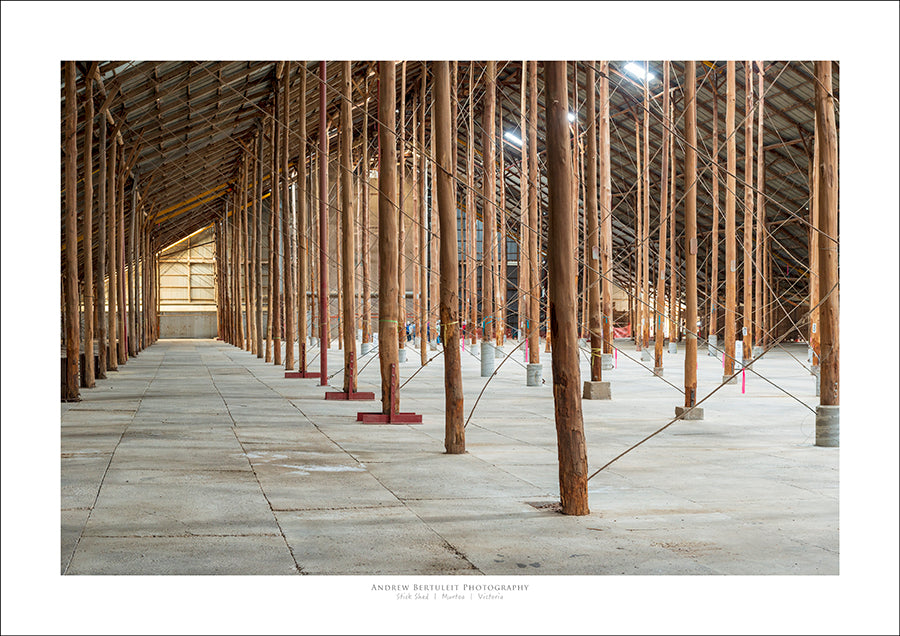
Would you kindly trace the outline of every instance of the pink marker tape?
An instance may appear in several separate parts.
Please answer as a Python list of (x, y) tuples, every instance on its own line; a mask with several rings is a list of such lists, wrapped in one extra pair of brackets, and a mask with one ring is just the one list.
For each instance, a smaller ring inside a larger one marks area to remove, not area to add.
[(746, 371), (742, 369), (742, 394), (744, 394), (746, 390)]
[(616, 369), (617, 367), (617, 355), (618, 351), (616, 348), (614, 351), (614, 360), (615, 364), (614, 365)]

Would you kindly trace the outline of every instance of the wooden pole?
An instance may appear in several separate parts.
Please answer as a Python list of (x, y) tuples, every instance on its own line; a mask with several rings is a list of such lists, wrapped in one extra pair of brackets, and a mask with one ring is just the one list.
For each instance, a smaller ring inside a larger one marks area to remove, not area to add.
[(669, 103), (670, 98), (669, 83), (670, 66), (668, 61), (663, 61), (663, 84), (664, 96), (663, 101), (662, 162), (660, 175), (661, 179), (660, 198), (659, 245), (659, 256), (656, 289), (655, 320), (655, 358), (654, 373), (661, 375), (663, 371), (663, 355), (665, 310), (666, 266), (666, 251), (668, 212), (668, 165), (670, 138)]
[(498, 241), (499, 245), (499, 263), (496, 269), (495, 287), (498, 305), (497, 309), (498, 321), (496, 328), (496, 346), (501, 347), (505, 341), (505, 332), (507, 324), (507, 254), (505, 172), (505, 154), (502, 140), (504, 132), (502, 128), (503, 117), (502, 110), (502, 92), (498, 101), (498, 114), (501, 125), (494, 138), (494, 146), (499, 149), (499, 160), (500, 176), (499, 180), (500, 192)]
[[(685, 193), (684, 214), (685, 235), (684, 242), (686, 304), (685, 323), (686, 340), (685, 347), (684, 378), (685, 395), (684, 404), (685, 408), (695, 407), (697, 400), (697, 265), (696, 206), (697, 194), (696, 181), (697, 177), (696, 92), (696, 62), (689, 60), (686, 64), (685, 97), (685, 132), (686, 140), (684, 170)], [(687, 417), (698, 420), (701, 414), (697, 408)], [(668, 99), (668, 90), (664, 96)]]
[(761, 347), (764, 339), (763, 308), (763, 283), (764, 277), (763, 264), (766, 223), (764, 168), (765, 170), (764, 127), (764, 78), (763, 61), (757, 62), (758, 70), (759, 97), (758, 102), (757, 149), (757, 164), (756, 187), (757, 191), (756, 212), (756, 231), (757, 239), (754, 245), (755, 259), (755, 334), (753, 342), (759, 350), (753, 354), (762, 353)]
[(118, 371), (118, 353), (117, 314), (118, 308), (117, 297), (118, 293), (117, 276), (117, 258), (116, 207), (115, 203), (116, 189), (116, 162), (117, 142), (114, 134), (109, 144), (109, 157), (106, 180), (107, 190), (107, 223), (108, 269), (108, 284), (109, 294), (107, 322), (108, 346), (107, 359), (108, 371)]
[(98, 212), (99, 216), (98, 239), (98, 264), (96, 278), (98, 337), (98, 355), (99, 359), (97, 379), (103, 379), (107, 378), (108, 358), (108, 331), (106, 310), (107, 242), (107, 204), (106, 200), (107, 176), (107, 124), (105, 115), (101, 114), (99, 119), (100, 135), (98, 152), (99, 156), (98, 185)]
[(640, 139), (640, 127), (637, 119), (635, 119), (635, 140), (637, 189), (635, 203), (635, 218), (636, 224), (635, 241), (636, 245), (635, 278), (636, 295), (635, 304), (635, 327), (634, 334), (636, 345), (636, 351), (642, 351), (644, 314), (643, 313), (643, 282), (642, 284), (644, 239), (642, 204), (642, 172), (641, 165), (642, 155)]
[[(394, 61), (379, 62), (378, 111), (380, 156), (379, 167), (378, 209), (379, 213), (379, 352), (382, 392), (382, 413), (391, 414), (392, 400), (391, 375), (399, 360), (398, 348), (399, 288), (398, 261), (399, 239), (398, 226), (400, 214), (396, 193), (397, 183), (396, 86), (396, 72)], [(396, 407), (399, 411), (399, 397), (395, 396)]]
[(435, 97), (433, 134), (436, 134), (436, 145), (438, 165), (437, 180), (438, 211), (441, 228), (440, 256), (441, 262), (440, 317), (444, 355), (445, 413), (445, 451), (450, 454), (460, 454), (465, 452), (465, 429), (463, 421), (463, 394), (459, 343), (459, 280), (457, 234), (457, 222), (451, 154), (455, 152), (454, 140), (451, 136), (450, 83), (448, 62), (434, 62), (433, 66), (435, 74), (434, 85)]
[(282, 341), (282, 308), (281, 301), (282, 287), (279, 258), (281, 257), (281, 223), (282, 213), (280, 165), (281, 127), (279, 120), (280, 109), (282, 98), (276, 89), (274, 99), (272, 125), (272, 139), (270, 159), (271, 171), (271, 210), (270, 221), (272, 225), (272, 268), (269, 273), (272, 280), (272, 305), (269, 310), (273, 313), (272, 331), (273, 349), (273, 363), (279, 367), (282, 363), (281, 345)]
[(128, 296), (128, 355), (134, 358), (137, 354), (136, 304), (135, 287), (136, 272), (135, 247), (136, 222), (138, 213), (137, 196), (137, 179), (133, 176), (131, 190), (131, 205), (128, 234), (128, 265), (127, 274)]
[(399, 170), (398, 174), (399, 188), (398, 263), (399, 286), (398, 291), (398, 343), (400, 351), (405, 349), (406, 335), (406, 301), (407, 283), (405, 249), (406, 204), (405, 189), (406, 164), (405, 155), (406, 101), (406, 79), (407, 61), (401, 61), (401, 85), (399, 111), (399, 123), (397, 127), (397, 133), (399, 141)]
[[(735, 215), (736, 179), (736, 142), (735, 109), (736, 102), (735, 89), (735, 61), (728, 61), (726, 77), (726, 125), (727, 155), (725, 209), (725, 263), (726, 293), (725, 316), (725, 355), (723, 379), (734, 374), (736, 323), (735, 311), (736, 297), (735, 281), (736, 275), (736, 238)], [(735, 377), (731, 383), (737, 382)]]
[[(307, 362), (307, 318), (308, 314), (307, 301), (307, 290), (309, 282), (308, 261), (308, 252), (307, 199), (308, 194), (307, 177), (307, 145), (306, 141), (307, 131), (306, 123), (307, 115), (306, 108), (307, 70), (306, 61), (301, 61), (300, 66), (299, 124), (298, 128), (299, 140), (297, 167), (297, 230), (296, 237), (297, 245), (298, 279), (297, 290), (298, 352), (297, 366), (300, 373), (306, 372)], [(362, 247), (365, 253), (365, 241)]]
[[(815, 61), (816, 94), (816, 134), (819, 142), (818, 187), (819, 239), (819, 273), (820, 293), (823, 297), (820, 308), (821, 327), (820, 338), (820, 405), (837, 407), (840, 403), (839, 380), (839, 299), (838, 246), (836, 242), (838, 234), (838, 157), (837, 134), (832, 87), (832, 63), (828, 61)], [(826, 439), (820, 433), (820, 421), (821, 413), (817, 413), (817, 445), (837, 445), (836, 429), (833, 438)]]
[(587, 461), (579, 386), (579, 367), (575, 311), (574, 260), (575, 248), (572, 197), (572, 162), (569, 133), (565, 62), (545, 62), (544, 67), (546, 91), (547, 153), (549, 203), (548, 248), (551, 329), (554, 345), (552, 360), (555, 417), (558, 443), (560, 494), (563, 514), (571, 515), (589, 515), (587, 487)]
[(342, 61), (342, 87), (340, 141), (341, 167), (342, 237), (343, 267), (343, 318), (345, 338), (344, 347), (344, 370), (343, 391), (349, 395), (357, 392), (356, 343), (356, 324), (354, 312), (355, 285), (354, 260), (356, 254), (354, 224), (353, 169), (351, 150), (353, 142), (353, 127), (351, 110), (352, 96), (351, 82), (352, 78), (350, 61)]
[[(809, 247), (809, 267), (810, 271), (809, 294), (809, 305), (810, 309), (808, 342), (812, 352), (811, 364), (813, 373), (819, 368), (820, 356), (820, 308), (818, 308), (820, 297), (819, 260), (819, 198), (820, 184), (819, 180), (821, 159), (819, 137), (815, 136), (813, 144), (813, 150), (809, 168), (810, 200), (809, 210), (810, 214)], [(817, 120), (815, 124), (818, 131)]]
[(601, 361), (603, 338), (601, 318), (601, 280), (599, 219), (597, 205), (598, 200), (597, 187), (597, 148), (595, 80), (595, 61), (588, 61), (586, 67), (586, 119), (585, 126), (587, 134), (585, 164), (585, 197), (584, 208), (587, 224), (585, 259), (585, 268), (588, 273), (588, 328), (590, 336), (590, 381), (602, 381)]
[(65, 66), (66, 115), (65, 160), (65, 191), (66, 213), (65, 233), (66, 239), (65, 264), (66, 353), (65, 390), (64, 401), (80, 401), (79, 382), (79, 354), (80, 348), (78, 282), (77, 200), (77, 119), (75, 61), (66, 61)]
[(371, 318), (372, 312), (371, 303), (369, 237), (370, 222), (369, 217), (369, 176), (370, 162), (368, 150), (368, 130), (369, 126), (368, 117), (370, 96), (369, 92), (368, 77), (365, 79), (365, 93), (362, 134), (361, 190), (361, 229), (362, 289), (362, 343), (367, 344), (372, 342), (372, 333)]
[(325, 61), (320, 61), (319, 105), (319, 130), (318, 185), (317, 193), (319, 204), (319, 296), (320, 386), (327, 386), (328, 381), (327, 364), (327, 354), (330, 343), (330, 326), (328, 302), (329, 298), (328, 279), (328, 205), (328, 145), (326, 88), (327, 84), (327, 66)]
[(117, 235), (117, 277), (119, 310), (117, 315), (119, 332), (118, 351), (118, 364), (126, 364), (128, 355), (127, 344), (130, 336), (127, 332), (126, 296), (125, 291), (126, 286), (125, 269), (125, 242), (124, 219), (124, 186), (126, 175), (124, 164), (119, 172), (117, 183), (118, 195), (117, 202), (118, 206)]
[(752, 357), (752, 343), (753, 333), (752, 329), (753, 293), (753, 232), (754, 198), (753, 141), (753, 97), (752, 62), (744, 61), (745, 79), (745, 155), (744, 200), (743, 255), (743, 298), (742, 335), (743, 349), (742, 356), (743, 364), (747, 364)]
[(419, 237), (419, 233), (416, 229), (420, 215), (420, 208), (418, 162), (417, 140), (418, 136), (418, 102), (419, 96), (414, 89), (411, 110), (411, 119), (412, 119), (410, 148), (411, 162), (412, 186), (411, 190), (412, 206), (411, 228), (412, 234), (410, 243), (412, 255), (410, 263), (412, 270), (412, 321), (415, 325), (415, 333), (418, 334), (421, 329), (421, 325), (419, 321), (420, 303), (420, 261), (421, 247)]
[(241, 214), (241, 223), (242, 227), (241, 240), (241, 248), (243, 256), (241, 262), (243, 285), (243, 292), (246, 310), (247, 331), (243, 348), (248, 352), (252, 351), (255, 342), (254, 331), (254, 318), (252, 308), (252, 302), (250, 290), (251, 283), (250, 266), (249, 209), (249, 198), (248, 194), (249, 182), (249, 163), (247, 154), (242, 152)]
[[(431, 325), (431, 338), (437, 341), (440, 321), (440, 298), (439, 277), (441, 269), (439, 263), (439, 250), (442, 233), (439, 226), (438, 197), (438, 166), (435, 159), (437, 155), (436, 134), (436, 115), (435, 92), (432, 91), (432, 133), (430, 137), (431, 156), (433, 159), (430, 164), (430, 183), (431, 203), (430, 217), (431, 231), (431, 304), (432, 310), (430, 315)], [(457, 119), (458, 109), (457, 92), (458, 62), (452, 61), (450, 67), (450, 92), (451, 108), (450, 121), (452, 202), (455, 210), (459, 209), (458, 198), (458, 188), (461, 181), (458, 177), (457, 132)], [(464, 287), (457, 284), (456, 293), (456, 313), (458, 321), (464, 319), (465, 314), (460, 315), (459, 295)], [(459, 267), (460, 254), (464, 254), (458, 242), (454, 242), (457, 267)], [(457, 325), (457, 334), (460, 334), (461, 325)], [(459, 269), (457, 269), (457, 282), (459, 278)], [(454, 345), (459, 346), (458, 337)]]
[(519, 337), (527, 337), (527, 329), (528, 323), (527, 314), (528, 296), (530, 289), (529, 278), (530, 268), (529, 261), (530, 229), (528, 225), (528, 194), (529, 190), (526, 121), (527, 87), (527, 67), (526, 62), (522, 60), (521, 69), (520, 100), (520, 124), (519, 128), (521, 157), (519, 175), (520, 208), (519, 253), (517, 269), (518, 296), (517, 306)]
[[(669, 281), (669, 331), (670, 343), (676, 342), (678, 338), (678, 325), (675, 319), (675, 311), (678, 300), (676, 293), (676, 286), (681, 271), (676, 269), (676, 246), (675, 237), (676, 203), (677, 199), (676, 194), (677, 187), (676, 174), (676, 160), (675, 143), (670, 146), (671, 153), (670, 190), (669, 208), (672, 212), (669, 216), (669, 270), (670, 274)], [(674, 104), (670, 103), (669, 119), (674, 130), (675, 125), (674, 110)]]
[(644, 65), (645, 76), (644, 85), (643, 120), (643, 186), (642, 209), (643, 213), (642, 256), (642, 278), (643, 290), (642, 294), (643, 302), (641, 306), (642, 316), (642, 345), (645, 350), (649, 347), (650, 317), (650, 301), (649, 284), (650, 272), (649, 268), (650, 218), (650, 165), (651, 159), (649, 149), (649, 112), (650, 106), (649, 81), (646, 77), (650, 66), (645, 60)]
[(530, 291), (529, 295), (528, 342), (528, 361), (532, 364), (540, 364), (540, 309), (542, 284), (540, 273), (541, 263), (539, 211), (540, 191), (538, 179), (537, 146), (537, 61), (527, 61), (528, 85), (528, 114), (527, 118), (528, 134), (526, 146), (528, 157), (527, 161), (529, 189), (528, 209), (529, 243), (529, 264), (530, 268), (529, 279)]
[(710, 311), (708, 336), (711, 340), (718, 334), (718, 317), (719, 295), (718, 289), (719, 257), (719, 147), (718, 121), (719, 117), (718, 100), (718, 75), (715, 75), (715, 80), (713, 88), (712, 156), (712, 226), (711, 251), (712, 255), (711, 266)]
[(82, 232), (84, 249), (83, 293), (84, 305), (84, 357), (85, 363), (83, 387), (90, 388), (95, 387), (95, 370), (93, 354), (94, 332), (94, 287), (93, 264), (93, 184), (92, 180), (93, 166), (93, 129), (94, 109), (92, 88), (94, 83), (89, 75), (85, 80), (84, 106), (85, 110), (84, 153), (84, 207)]
[(469, 307), (468, 328), (470, 335), (470, 344), (474, 347), (477, 337), (477, 322), (478, 306), (476, 292), (477, 266), (476, 234), (477, 230), (474, 179), (475, 136), (474, 131), (474, 71), (475, 61), (469, 64), (468, 130), (467, 149), (467, 185), (466, 222), (468, 226), (467, 235), (467, 246), (468, 256), (466, 260), (467, 281), (468, 285), (467, 303)]
[[(419, 226), (419, 251), (420, 257), (419, 276), (419, 289), (420, 293), (419, 314), (417, 330), (419, 334), (420, 348), (420, 362), (423, 367), (427, 362), (428, 338), (427, 319), (428, 297), (427, 241), (426, 194), (425, 184), (427, 171), (425, 145), (425, 105), (427, 90), (427, 65), (423, 61), (419, 105), (419, 178), (418, 182)], [(431, 267), (436, 266), (432, 261)], [(432, 303), (437, 299), (432, 298)]]
[(600, 262), (602, 281), (601, 307), (602, 311), (602, 331), (604, 354), (613, 354), (613, 334), (612, 330), (614, 314), (612, 294), (612, 203), (611, 180), (610, 143), (609, 75), (609, 61), (600, 61), (600, 76), (599, 165), (600, 187), (600, 212), (601, 216), (600, 241)]
[(264, 329), (262, 308), (263, 304), (262, 283), (262, 255), (263, 189), (262, 185), (263, 173), (263, 127), (260, 121), (257, 127), (257, 132), (255, 162), (256, 171), (255, 188), (255, 228), (254, 252), (256, 312), (256, 358), (264, 358)]
[(283, 210), (282, 215), (283, 259), (284, 299), (284, 331), (285, 353), (284, 365), (286, 370), (293, 370), (295, 361), (294, 352), (294, 298), (292, 244), (291, 218), (292, 200), (289, 182), (290, 108), (290, 74), (291, 62), (285, 61), (281, 80), (283, 108), (281, 154), (282, 185), (281, 196)]
[(482, 126), (482, 166), (483, 172), (482, 229), (482, 276), (481, 283), (482, 311), (482, 343), (491, 343), (495, 339), (496, 327), (496, 311), (494, 285), (495, 279), (494, 265), (496, 248), (495, 240), (496, 218), (495, 200), (496, 182), (495, 154), (494, 150), (496, 87), (495, 83), (496, 65), (495, 61), (488, 61), (485, 76), (485, 91)]

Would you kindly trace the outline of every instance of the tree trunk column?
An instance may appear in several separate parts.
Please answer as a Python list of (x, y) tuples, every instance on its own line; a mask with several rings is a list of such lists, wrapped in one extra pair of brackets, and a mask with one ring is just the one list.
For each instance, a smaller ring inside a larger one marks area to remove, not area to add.
[(100, 124), (98, 186), (98, 212), (99, 216), (98, 239), (98, 265), (96, 275), (98, 338), (98, 355), (99, 359), (97, 379), (105, 379), (108, 366), (108, 332), (106, 310), (106, 275), (107, 241), (106, 176), (107, 163), (106, 159), (107, 147), (106, 118), (105, 113), (101, 113), (99, 124)]
[(457, 231), (457, 223), (451, 153), (455, 152), (454, 141), (451, 137), (449, 62), (435, 62), (434, 66), (435, 76), (435, 122), (433, 131), (436, 135), (438, 168), (437, 179), (438, 211), (441, 229), (440, 258), (440, 320), (442, 332), (441, 341), (444, 349), (445, 415), (445, 448), (447, 453), (458, 454), (465, 452), (465, 430), (463, 420), (463, 397), (459, 341), (459, 317)]
[(80, 401), (78, 370), (80, 343), (79, 324), (78, 278), (77, 203), (77, 136), (76, 74), (75, 61), (67, 61), (65, 65), (66, 117), (65, 160), (65, 190), (66, 212), (65, 234), (66, 238), (65, 267), (66, 347), (65, 384), (63, 400), (69, 402)]
[(815, 61), (816, 89), (816, 134), (819, 140), (820, 162), (817, 167), (819, 175), (818, 209), (819, 213), (819, 290), (822, 297), (820, 312), (821, 321), (820, 346), (821, 399), (816, 414), (816, 446), (839, 447), (839, 287), (838, 264), (838, 163), (837, 133), (832, 90), (832, 70), (830, 61)]
[(292, 234), (290, 224), (291, 220), (292, 200), (290, 194), (288, 174), (289, 155), (290, 103), (290, 73), (291, 63), (285, 60), (282, 78), (282, 100), (284, 104), (283, 108), (281, 161), (282, 179), (281, 185), (282, 213), (284, 304), (284, 331), (285, 353), (284, 365), (286, 371), (294, 369), (294, 308), (292, 258), (291, 259)]
[(573, 256), (575, 249), (572, 196), (572, 160), (570, 147), (566, 82), (566, 62), (546, 62), (544, 68), (547, 91), (546, 103), (549, 212), (548, 240), (550, 325), (554, 346), (552, 361), (554, 405), (558, 445), (560, 492), (563, 514), (584, 515), (589, 514), (587, 488), (587, 461), (579, 387), (579, 367), (576, 326), (575, 269)]
[(495, 114), (496, 86), (495, 82), (496, 62), (488, 61), (485, 75), (485, 91), (482, 130), (482, 171), (483, 175), (482, 224), (483, 229), (481, 294), (482, 312), (481, 377), (488, 377), (493, 374), (495, 366), (495, 352), (494, 343), (497, 325), (494, 287), (495, 277), (494, 265), (496, 248), (495, 239), (496, 221), (495, 198), (496, 183), (495, 160)]
[(654, 353), (655, 357), (654, 374), (663, 376), (663, 359), (665, 308), (666, 269), (666, 234), (668, 218), (668, 166), (670, 135), (669, 108), (670, 93), (669, 88), (669, 62), (663, 61), (663, 129), (662, 133), (663, 141), (662, 150), (660, 210), (658, 249), (659, 253), (654, 322), (655, 326), (655, 344)]
[(697, 400), (697, 319), (698, 315), (697, 298), (697, 240), (696, 203), (697, 199), (696, 108), (696, 62), (689, 60), (686, 64), (685, 93), (685, 129), (686, 143), (684, 159), (685, 201), (684, 225), (685, 229), (684, 249), (685, 267), (685, 285), (686, 289), (684, 385), (685, 389), (684, 408), (676, 408), (676, 415), (691, 420), (703, 420), (703, 409), (696, 406)]
[(326, 113), (326, 96), (327, 66), (325, 61), (320, 61), (319, 119), (318, 197), (319, 205), (319, 327), (320, 349), (320, 386), (327, 386), (328, 379), (327, 368), (327, 353), (330, 344), (328, 298), (328, 265), (327, 261), (328, 235), (328, 212), (327, 208), (328, 190), (328, 139)]
[(612, 206), (611, 183), (610, 137), (609, 82), (608, 76), (609, 62), (603, 60), (600, 64), (600, 125), (599, 129), (600, 211), (601, 218), (600, 241), (600, 257), (602, 296), (602, 332), (603, 340), (602, 369), (613, 369), (613, 328), (614, 308), (612, 296)]
[(83, 292), (84, 302), (84, 387), (91, 388), (95, 386), (95, 371), (93, 351), (94, 335), (94, 286), (93, 263), (93, 223), (92, 219), (93, 195), (93, 183), (92, 179), (93, 167), (92, 153), (93, 145), (93, 127), (94, 109), (91, 77), (86, 77), (84, 102), (85, 106), (84, 155), (84, 207), (83, 222), (84, 260)]
[(725, 205), (725, 282), (726, 288), (725, 319), (725, 336), (723, 381), (733, 384), (737, 382), (737, 377), (729, 379), (734, 373), (736, 324), (735, 308), (736, 300), (736, 230), (735, 226), (736, 150), (735, 110), (736, 106), (735, 85), (735, 61), (728, 61), (726, 77), (726, 122), (727, 156)]
[(540, 362), (540, 310), (542, 285), (541, 276), (541, 252), (539, 215), (540, 191), (538, 178), (537, 147), (537, 61), (528, 61), (527, 66), (528, 97), (527, 138), (526, 148), (528, 155), (528, 190), (529, 194), (528, 209), (529, 272), (528, 319), (528, 349), (527, 386), (540, 386), (542, 382), (542, 366)]

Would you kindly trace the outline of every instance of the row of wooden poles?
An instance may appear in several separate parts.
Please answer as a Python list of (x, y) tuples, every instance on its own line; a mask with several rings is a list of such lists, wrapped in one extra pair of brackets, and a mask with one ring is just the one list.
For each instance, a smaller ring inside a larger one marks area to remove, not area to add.
[[(132, 170), (139, 146), (131, 148), (127, 160), (120, 130), (123, 120), (117, 124), (107, 107), (109, 99), (94, 62), (84, 79), (84, 94), (80, 104), (76, 99), (76, 67), (74, 62), (65, 62), (65, 238), (63, 283), (64, 291), (65, 356), (63, 368), (62, 397), (63, 401), (80, 401), (80, 388), (94, 388), (97, 379), (103, 379), (158, 339), (158, 268), (155, 248), (151, 245), (150, 220), (138, 213), (144, 209)], [(81, 144), (83, 149), (83, 178), (82, 223), (78, 224), (78, 151), (77, 126), (80, 110), (85, 123)], [(99, 126), (96, 212), (99, 218), (96, 234), (94, 230), (94, 116)], [(131, 212), (127, 225), (125, 210), (126, 186), (130, 176)], [(95, 112), (94, 83), (99, 85), (103, 105)], [(79, 251), (82, 265), (79, 272)], [(114, 127), (109, 135), (108, 125)]]
[[(225, 212), (216, 229), (219, 334), (222, 338), (290, 371), (297, 362), (297, 377), (319, 377), (322, 385), (328, 384), (327, 349), (331, 339), (328, 306), (328, 124), (326, 108), (326, 65), (319, 69), (319, 125), (317, 162), (306, 149), (306, 99), (301, 99), (298, 158), (290, 172), (287, 89), (292, 65), (279, 62), (273, 114), (258, 126), (254, 147), (245, 147), (240, 176), (225, 201)], [(577, 189), (575, 159), (578, 148), (569, 120), (567, 67), (565, 62), (544, 62), (548, 194), (547, 241), (549, 341), (553, 341), (552, 371), (559, 450), (561, 506), (567, 514), (587, 514), (587, 462), (582, 422), (579, 375), (576, 220)], [(475, 292), (475, 214), (465, 214), (463, 286), (459, 280), (461, 247), (457, 239), (456, 63), (433, 63), (432, 175), (438, 220), (430, 229), (439, 242), (439, 269), (432, 258), (432, 281), (439, 270), (440, 325), (445, 361), (445, 447), (448, 453), (465, 452), (459, 342), (461, 314), (474, 326), (479, 299)], [(403, 225), (404, 169), (398, 174), (397, 146), (405, 157), (403, 128), (396, 125), (396, 63), (378, 64), (378, 326), (382, 411), (388, 419), (399, 412), (397, 365), (404, 338), (405, 285), (401, 285)], [(601, 353), (612, 353), (611, 181), (609, 155), (609, 92), (607, 63), (588, 62), (587, 87), (596, 86), (595, 67), (599, 72), (599, 118), (593, 89), (587, 92), (588, 129), (584, 162), (586, 232), (584, 251), (592, 382), (601, 380)], [(361, 219), (355, 219), (351, 64), (342, 64), (340, 126), (341, 283), (339, 287), (344, 356), (343, 391), (348, 397), (357, 392), (355, 261), (362, 259), (362, 341), (369, 344), (372, 332), (368, 264), (368, 142), (364, 133), (359, 181)], [(539, 362), (541, 259), (537, 147), (537, 62), (523, 63), (522, 130), (522, 224), (519, 289), (530, 364)], [(697, 272), (696, 203), (697, 197), (696, 64), (688, 61), (685, 80), (684, 229), (686, 354), (685, 359), (685, 408), (697, 405)], [(496, 264), (495, 64), (488, 62), (485, 72), (482, 215), (484, 225), (480, 305), (483, 342), (501, 342), (504, 303), (498, 296), (501, 267)], [(817, 63), (817, 189), (814, 202), (818, 215), (812, 233), (836, 238), (836, 134), (829, 62)], [(835, 241), (819, 240), (819, 280), (827, 295), (821, 300), (822, 396), (822, 404), (837, 404), (837, 247)], [(426, 362), (426, 214), (425, 77), (424, 71), (416, 121), (418, 157), (415, 185), (420, 300), (415, 309), (420, 330), (422, 363)], [(735, 152), (734, 147), (734, 63), (729, 62), (727, 80), (726, 263), (734, 263)], [(664, 309), (667, 184), (663, 178), (656, 305), (656, 360), (660, 368)], [(464, 187), (465, 211), (475, 210), (472, 70), (470, 66), (468, 169)], [(736, 321), (734, 311), (734, 267), (726, 267), (726, 356), (733, 364)], [(320, 372), (308, 372), (306, 315), (318, 314)], [(640, 306), (644, 319), (637, 343), (648, 346), (648, 250), (641, 253)], [(79, 346), (70, 316), (78, 317), (76, 276), (67, 263), (67, 344)], [(268, 220), (269, 287), (262, 290), (263, 198), (270, 197)], [(318, 202), (318, 290), (310, 274), (315, 268), (307, 215)], [(649, 162), (643, 163), (642, 229), (649, 230)], [(140, 307), (156, 308), (155, 285), (141, 287), (149, 296), (131, 312), (118, 311), (121, 329)], [(67, 116), (66, 204), (74, 190), (75, 164), (69, 172), (69, 120)], [(74, 251), (74, 209), (74, 200), (67, 215), (67, 262)], [(155, 339), (153, 311), (141, 313), (146, 331), (135, 325), (133, 332)], [(667, 174), (670, 135), (663, 135), (663, 175)], [(297, 192), (296, 228), (291, 227), (292, 181)], [(671, 129), (668, 91), (664, 91), (664, 128)], [(307, 65), (300, 64), (301, 94), (306, 95)], [(264, 165), (269, 165), (270, 192), (263, 191)], [(643, 155), (647, 157), (648, 121), (645, 110)], [(307, 292), (319, 301), (316, 313), (309, 310)], [(356, 251), (356, 225), (362, 228), (361, 254)], [(300, 355), (294, 360), (293, 334), (297, 334)], [(267, 325), (263, 325), (262, 304), (269, 306)], [(271, 141), (265, 156), (263, 126)], [(745, 308), (752, 288), (745, 280)], [(141, 280), (150, 281), (157, 273), (146, 271)], [(148, 263), (154, 259), (136, 257), (132, 263)], [(85, 320), (88, 325), (88, 295), (85, 291)], [(74, 64), (70, 101), (74, 108)], [(586, 265), (593, 253), (600, 266)], [(405, 98), (398, 109), (405, 122)], [(125, 267), (116, 267), (120, 285)], [(501, 188), (500, 215), (506, 208)], [(280, 359), (283, 334), (286, 359)]]

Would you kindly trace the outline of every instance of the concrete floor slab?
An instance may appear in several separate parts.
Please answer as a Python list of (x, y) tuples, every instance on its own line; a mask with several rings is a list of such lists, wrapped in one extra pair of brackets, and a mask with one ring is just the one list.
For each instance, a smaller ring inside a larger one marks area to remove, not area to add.
[[(509, 361), (486, 387), (477, 357), (462, 356), (466, 418), (484, 388), (467, 430), (468, 453), (445, 455), (441, 357), (423, 369), (401, 390), (401, 409), (423, 414), (421, 426), (365, 426), (354, 421), (357, 410), (380, 410), (380, 403), (348, 404), (323, 400), (325, 389), (313, 381), (284, 380), (284, 370), (223, 342), (159, 341), (112, 384), (85, 393), (79, 408), (61, 408), (63, 519), (62, 565), (70, 573), (297, 573), (291, 550), (305, 572), (327, 574), (696, 574), (837, 573), (839, 560), (839, 450), (814, 448), (814, 417), (803, 404), (748, 376), (746, 394), (729, 385), (704, 402), (705, 421), (678, 422), (614, 463), (588, 483), (590, 516), (575, 518), (559, 515), (557, 454), (551, 383), (525, 388), (525, 368)], [(590, 473), (670, 421), (682, 398), (683, 353), (667, 355), (663, 380), (620, 356), (618, 367), (603, 374), (615, 393), (613, 401), (583, 403)], [(815, 400), (806, 369), (782, 352), (773, 352), (753, 367), (812, 406)], [(721, 379), (721, 361), (703, 356), (698, 374), (701, 392)], [(377, 364), (360, 372), (360, 390), (380, 391)], [(401, 366), (401, 382), (421, 368), (415, 360)], [(100, 489), (96, 506), (87, 518), (91, 489)], [(111, 469), (103, 476), (103, 464), (112, 454)]]

